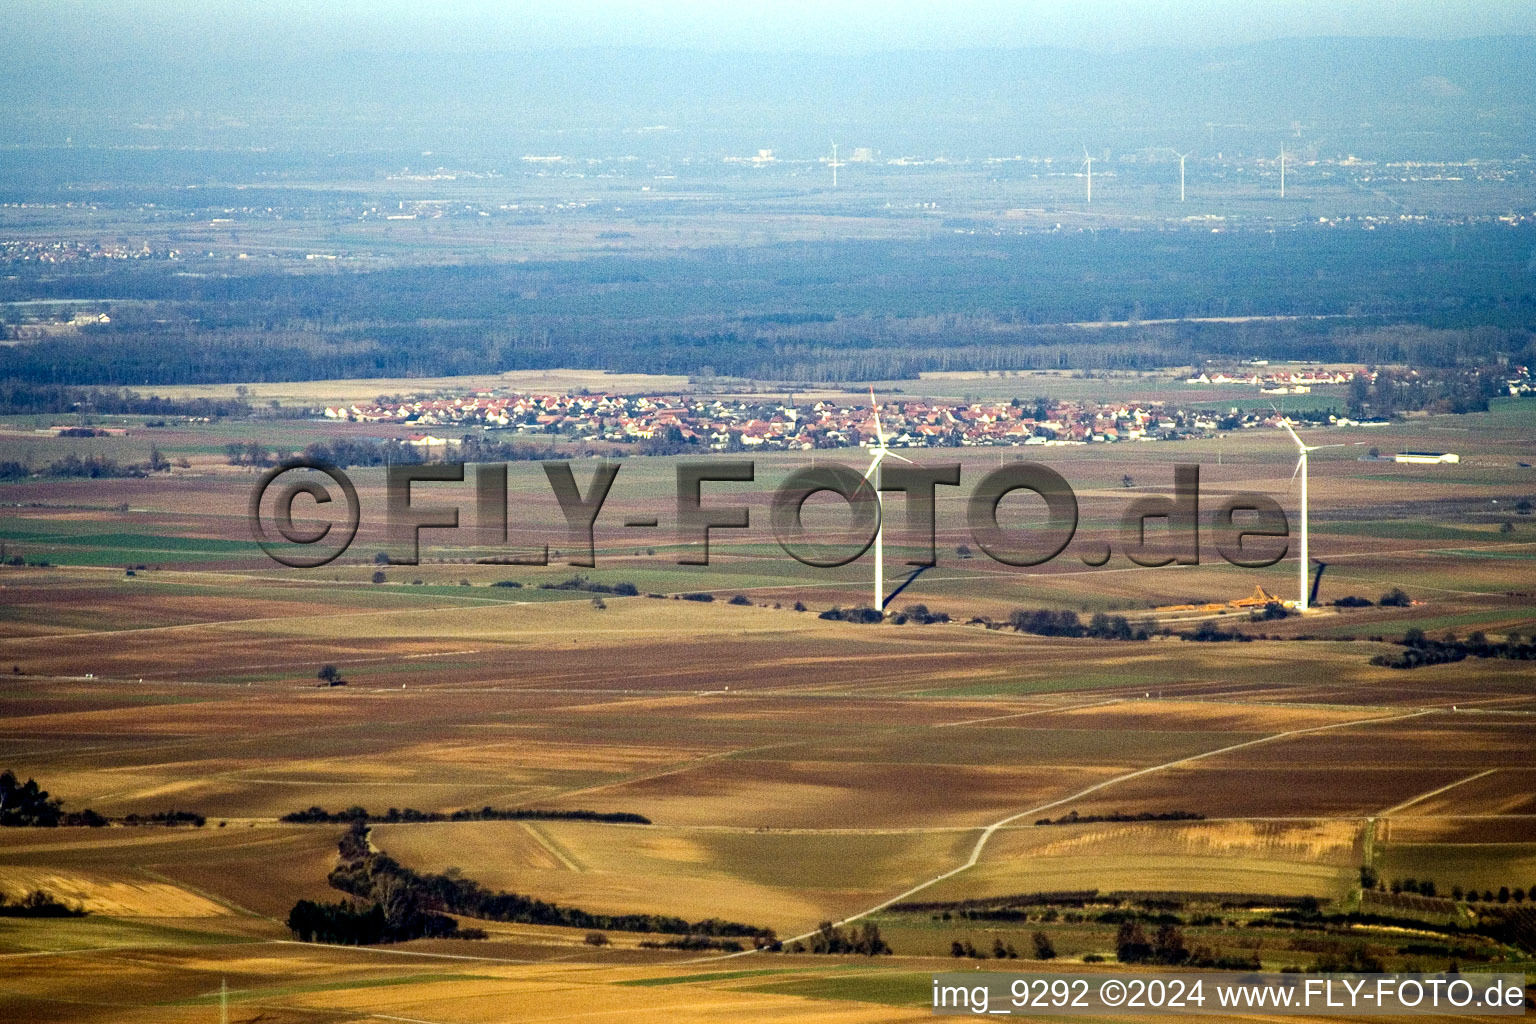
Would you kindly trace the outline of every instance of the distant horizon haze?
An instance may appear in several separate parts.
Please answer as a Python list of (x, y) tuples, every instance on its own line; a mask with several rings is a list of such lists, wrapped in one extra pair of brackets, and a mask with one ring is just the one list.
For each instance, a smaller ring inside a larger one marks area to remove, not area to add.
[(60, 53), (87, 60), (131, 54), (150, 59), (185, 59), (196, 54), (300, 58), (342, 53), (522, 52), (607, 47), (754, 53), (858, 54), (1050, 47), (1109, 53), (1151, 47), (1203, 48), (1296, 38), (1347, 37), (1455, 39), (1536, 33), (1536, 0), (1489, 3), (1482, 0), (1300, 0), (1264, 5), (1216, 0), (1113, 0), (1089, 4), (1041, 0), (972, 0), (960, 3), (784, 0), (747, 4), (702, 0), (570, 0), (558, 6), (535, 2), (358, 0), (194, 3), (189, 0), (18, 0), (0, 33), (11, 59), (23, 63)]

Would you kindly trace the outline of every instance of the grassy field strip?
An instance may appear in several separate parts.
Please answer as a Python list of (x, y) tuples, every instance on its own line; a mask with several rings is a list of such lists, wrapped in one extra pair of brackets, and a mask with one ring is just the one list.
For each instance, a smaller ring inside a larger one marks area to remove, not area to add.
[[(1416, 580), (1413, 585), (1416, 590), (1425, 590), (1461, 596), (1476, 597), (1493, 597), (1502, 595), (1502, 590), (1473, 591), (1431, 586), (1420, 582)], [(1374, 586), (1392, 586), (1390, 578), (1384, 583), (1382, 579), (1336, 572), (1330, 572), (1330, 577), (1334, 579), (1350, 580)], [(1349, 557), (1332, 555), (1329, 557)]]
[[(1210, 757), (1298, 736), (1362, 725), (1405, 720), (1435, 713), (1440, 709), (1428, 708), (1400, 715), (1374, 717), (1277, 733), (1136, 770), (1095, 784), (1062, 798), (1012, 814), (984, 828), (966, 862), (923, 882), (872, 907), (835, 923), (841, 926), (871, 915), (975, 866), (992, 835), (1011, 823), (1025, 817), (1041, 813), (1123, 782), (1205, 759)], [(691, 962), (707, 962), (734, 958), (760, 952), (755, 949), (718, 956), (703, 957)], [(813, 931), (782, 940), (786, 944), (812, 937), (817, 933)]]
[[(407, 654), (398, 654), (370, 657), (336, 657), (333, 662), (340, 667), (380, 662), (391, 662), (482, 654), (481, 649)], [(259, 664), (224, 666), (221, 671), (231, 673), (261, 669), (265, 670), (280, 669), (284, 667), (283, 663), (269, 661)], [(149, 673), (139, 678), (144, 679), (156, 679), (171, 683), (181, 682), (187, 685), (222, 685), (218, 684), (205, 684), (195, 680), (178, 680), (168, 677), (176, 673)], [(303, 666), (306, 676), (314, 661), (288, 663), (294, 666)], [(393, 687), (373, 687), (365, 689), (371, 691), (393, 689)], [(205, 623), (211, 627), (221, 623)]]
[[(136, 753), (173, 750), (180, 747), (195, 746), (205, 741), (196, 735), (159, 743), (126, 747), (102, 747), (73, 751), (72, 756), (90, 752), (98, 753), (125, 750)], [(226, 778), (277, 786), (290, 785), (304, 785), (302, 781), (279, 779), (250, 778), (243, 776), (241, 772), (260, 770), (256, 768), (240, 769), (204, 776), (204, 778)], [(336, 727), (330, 723), (287, 731), (281, 735), (290, 736), (311, 735), (325, 732)], [(262, 742), (261, 737), (248, 737), (243, 739), (230, 738), (227, 742), (232, 747), (239, 744)], [(395, 782), (378, 782), (370, 783), (358, 782), (357, 785), (372, 785), (387, 788), (397, 786)], [(92, 798), (98, 800), (134, 791), (130, 790), (107, 794), (93, 794)], [(630, 698), (619, 698), (615, 700), (596, 702), (600, 704), (621, 704), (630, 702)], [(370, 723), (362, 722), (352, 728), (366, 730), (374, 728)], [(456, 783), (421, 783), (421, 785), (439, 785), (450, 786)], [(241, 699), (260, 700), (260, 696)]]
[(136, 865), (131, 869), (144, 876), (164, 884), (185, 890), (226, 909), (239, 916), (269, 920), (277, 922), (277, 918), (264, 915), (203, 889), (158, 873), (142, 865)]
[[(38, 950), (10, 953), (0, 953), (0, 960), (20, 959), (55, 956), (66, 957), (78, 955), (140, 949), (145, 950), (163, 950), (167, 948), (177, 948), (160, 945), (145, 945), (137, 943), (125, 943), (105, 946), (65, 949)], [(215, 942), (201, 943), (197, 948), (211, 948), (227, 946), (292, 945), (295, 940), (232, 938), (226, 942)], [(359, 947), (338, 947), (342, 948), (361, 948)]]
[[(1053, 580), (1079, 576), (1093, 576), (1158, 569), (1199, 568), (1203, 566), (1175, 566), (1127, 566), (1115, 568), (1091, 568), (1060, 572), (1024, 572), (1008, 569), (967, 568), (968, 575), (926, 575), (923, 582), (964, 582), (978, 576), (1024, 577)], [(678, 591), (685, 592), (732, 593), (747, 591), (755, 593), (766, 591), (848, 588), (849, 580), (819, 582), (804, 581), (763, 587), (730, 587), (701, 591)], [(1464, 596), (1493, 596), (1503, 591), (1474, 591), (1415, 584), (1419, 589)], [(1404, 548), (1392, 550), (1391, 555), (1427, 557), (1448, 552), (1444, 548)], [(1382, 551), (1329, 552), (1329, 559), (1361, 557), (1381, 557)], [(1497, 547), (1525, 547), (1529, 542), (1484, 545), (1480, 550), (1490, 550)], [(1367, 578), (1334, 573), (1334, 577), (1374, 583), (1379, 582)]]
[(1015, 713), (952, 722), (936, 723), (932, 728), (956, 727), (1047, 714), (1058, 713), (1118, 703), (1122, 702), (1123, 698), (1116, 697), (1105, 700), (1081, 704), (1047, 708)]
[(1495, 773), (1499, 768), (1491, 768), (1472, 774), (1467, 777), (1413, 797), (1394, 806), (1378, 812), (1377, 817), (1386, 817), (1422, 801), (1439, 795), (1457, 787)]
[[(975, 832), (980, 826), (953, 825), (949, 826), (874, 826), (859, 828), (701, 824), (673, 824), (665, 826), (669, 830), (715, 834), (760, 835), (923, 835)], [(616, 823), (612, 828), (648, 828), (652, 826)]]
[[(785, 747), (802, 745), (813, 741), (805, 739), (793, 739), (770, 744), (715, 752), (690, 759), (655, 770), (639, 772), (595, 785), (553, 792), (547, 795), (563, 797), (600, 791), (615, 786), (664, 777), (686, 771), (706, 762), (726, 759), (740, 754), (753, 753)], [(654, 700), (654, 695), (636, 698), (644, 703)], [(626, 702), (620, 700), (600, 703), (610, 704)]]
[[(311, 589), (354, 588), (391, 596), (411, 597), (421, 589), (399, 584), (385, 585), (375, 584), (367, 579), (312, 579), (276, 575), (281, 568), (247, 571), (196, 569), (153, 569), (149, 575), (135, 576), (135, 585), (151, 584), (202, 587), (217, 587), (254, 581), (282, 589)], [(116, 580), (122, 578), (121, 567), (70, 564), (51, 567), (70, 571), (108, 573)], [(436, 596), (485, 604), (526, 603), (490, 598), (436, 594)], [(376, 565), (356, 566), (359, 571), (378, 569), (423, 568), (398, 564)], [(344, 564), (335, 568), (350, 568)]]
[[(658, 770), (637, 773), (633, 775), (595, 785), (548, 794), (563, 797), (594, 792), (620, 785), (678, 774), (706, 762), (727, 759), (739, 755), (814, 743), (816, 739), (793, 739), (770, 744), (717, 752), (690, 759)], [(956, 722), (931, 725), (899, 725), (880, 730), (875, 734), (881, 735), (905, 731), (917, 731), (949, 725), (962, 725), (966, 722)], [(1091, 707), (1098, 704), (1115, 703), (1119, 698), (1078, 705), (1055, 707), (1022, 713), (1031, 714), (1074, 710), (1079, 707)], [(786, 691), (795, 695), (799, 691)]]
[[(1427, 548), (1394, 548), (1390, 552), (1366, 550), (1362, 551), (1328, 552), (1325, 560), (1331, 564), (1333, 560), (1359, 557), (1406, 556), (1426, 557), (1438, 554), (1448, 554), (1448, 549), (1429, 547)], [(1466, 596), (1496, 596), (1503, 591), (1475, 591), (1429, 586), (1416, 581), (1412, 584), (1416, 589), (1420, 589)], [(1508, 542), (1483, 545), (1475, 550), (1490, 551), (1500, 548), (1523, 547), (1530, 547), (1530, 542)], [(1348, 576), (1331, 572), (1339, 578), (1354, 579), (1371, 582), (1368, 578)]]
[[(875, 826), (860, 828), (694, 824), (670, 824), (665, 826), (669, 831), (745, 835), (926, 835), (976, 832), (984, 826)], [(1269, 815), (1231, 816), (1206, 816), (1199, 821), (1206, 823), (1252, 822), (1267, 823), (1304, 823), (1360, 820), (1358, 815), (1315, 815), (1293, 816)], [(1424, 817), (1490, 818), (1501, 819), (1536, 818), (1536, 814), (1487, 814), (1483, 815), (1429, 816)], [(1029, 830), (1037, 827), (1030, 823), (1004, 825), (998, 831)], [(399, 822), (394, 827), (432, 827), (440, 822)], [(652, 826), (617, 823), (607, 827), (645, 829)], [(231, 820), (249, 820), (270, 824), (278, 823), (276, 818)]]
[[(273, 616), (246, 619), (205, 621), (161, 626), (143, 627), (115, 630), (85, 631), (68, 635), (64, 638), (103, 637), (156, 633), (259, 624), (289, 622), (297, 616)], [(360, 618), (364, 617), (454, 611), (453, 607), (442, 608), (388, 609), (369, 611), (347, 610), (330, 615), (323, 615), (318, 618)], [(11, 637), (0, 640), (4, 644), (25, 643), (31, 641), (56, 641), (61, 638), (53, 634), (28, 637)], [(507, 602), (490, 600), (478, 602), (482, 605), (504, 606)]]
[(580, 865), (550, 837), (528, 820), (520, 824), (537, 844), (568, 870), (575, 872), (581, 872), (586, 870)]
[[(358, 946), (336, 945), (325, 948), (352, 952), (399, 956), (530, 965), (547, 963), (547, 960), (442, 953), (423, 951), (394, 949), (375, 946)], [(306, 943), (292, 939), (267, 940), (264, 944), (270, 944), (296, 946), (311, 950), (315, 948), (315, 943)]]
[(1536, 711), (1519, 708), (1504, 708), (1470, 707), (1467, 704), (1490, 704), (1516, 702), (1529, 702), (1530, 698), (1523, 695), (1517, 695), (1508, 697), (1479, 699), (1455, 705), (1452, 709), (1459, 714), (1526, 715), (1536, 714)]

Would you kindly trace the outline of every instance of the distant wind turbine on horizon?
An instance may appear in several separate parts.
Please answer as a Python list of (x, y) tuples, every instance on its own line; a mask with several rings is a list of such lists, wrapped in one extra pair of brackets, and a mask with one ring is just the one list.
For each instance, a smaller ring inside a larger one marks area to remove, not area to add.
[(843, 165), (838, 158), (838, 147), (835, 141), (831, 141), (831, 156), (830, 165), (832, 172), (832, 188), (838, 187), (838, 169)]
[(1178, 153), (1175, 150), (1175, 155), (1178, 157), (1180, 174), (1180, 201), (1182, 204), (1185, 200), (1185, 160), (1192, 153)]
[(1086, 202), (1091, 205), (1092, 199), (1092, 158), (1085, 145), (1084, 150), (1085, 159), (1084, 164), (1086, 168)]

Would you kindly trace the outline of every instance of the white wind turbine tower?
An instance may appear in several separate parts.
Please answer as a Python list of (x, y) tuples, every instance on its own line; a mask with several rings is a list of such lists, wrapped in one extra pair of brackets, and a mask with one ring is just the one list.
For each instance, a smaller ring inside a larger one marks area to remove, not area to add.
[(1086, 173), (1086, 202), (1091, 205), (1092, 197), (1092, 158), (1085, 146), (1084, 148)]
[(1285, 147), (1282, 145), (1280, 153), (1280, 198), (1284, 198), (1285, 194), (1285, 183), (1286, 159)]
[(1191, 153), (1184, 153), (1180, 154), (1175, 151), (1175, 155), (1179, 158), (1180, 176), (1180, 202), (1185, 202), (1185, 160)]
[(881, 427), (877, 403), (871, 386), (870, 390), (871, 406), (877, 440), (872, 461), (864, 476), (873, 486), (877, 503), (877, 530), (874, 541), (875, 554), (873, 588), (873, 607), (878, 614), (884, 617), (883, 562), (883, 498), (880, 489), (880, 465), (884, 458), (889, 456), (910, 464), (911, 460), (889, 450)]
[(1301, 532), (1299, 559), (1299, 591), (1297, 605), (1298, 611), (1306, 611), (1309, 603), (1310, 564), (1308, 542), (1308, 457), (1310, 452), (1328, 448), (1349, 446), (1344, 443), (1309, 446), (1304, 443), (1293, 429), (1288, 418), (1282, 416), (1281, 424), (1297, 445), (1299, 452), (1297, 467), (1293, 474), (1293, 481), (1299, 473), (1300, 485)]
[(836, 188), (838, 184), (838, 169), (843, 165), (838, 159), (838, 147), (834, 140), (831, 144), (832, 155), (830, 161), (830, 165), (832, 172), (832, 187)]

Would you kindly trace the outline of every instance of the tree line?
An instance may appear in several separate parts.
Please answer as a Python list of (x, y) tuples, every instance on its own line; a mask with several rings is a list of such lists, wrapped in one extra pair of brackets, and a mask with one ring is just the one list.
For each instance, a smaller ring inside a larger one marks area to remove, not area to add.
[(1458, 902), (1498, 904), (1523, 904), (1529, 896), (1536, 902), (1536, 883), (1528, 890), (1519, 886), (1502, 885), (1496, 890), (1489, 888), (1479, 889), (1475, 885), (1464, 888), (1460, 885), (1453, 885), (1448, 894), (1432, 880), (1409, 877), (1400, 879), (1385, 879), (1371, 866), (1362, 866), (1360, 870), (1361, 889), (1397, 894), (1406, 893), (1432, 898), (1449, 898)]
[(892, 954), (892, 949), (883, 938), (877, 925), (870, 921), (865, 921), (856, 926), (845, 929), (824, 920), (811, 936), (804, 940), (798, 940), (786, 947), (788, 952), (795, 953), (828, 954), (850, 954), (872, 956)]
[[(70, 337), (0, 348), (0, 376), (44, 384), (132, 384), (455, 375), (582, 365), (627, 372), (693, 374), (703, 369), (749, 379), (815, 382), (913, 378), (923, 371), (1164, 367), (1172, 350), (1197, 361), (1253, 358), (1430, 366), (1493, 366), (1536, 361), (1529, 325), (1536, 320), (1536, 295), (1528, 283), (1529, 231), (1501, 226), (1445, 225), (1354, 231), (1239, 232), (1095, 231), (980, 239), (939, 235), (918, 246), (902, 241), (821, 242), (523, 264), (481, 263), (303, 274), (255, 270), (205, 278), (184, 277), (170, 263), (21, 270), (0, 285), (0, 302), (99, 293), (138, 301), (114, 309), (112, 321)], [(1275, 315), (1298, 314), (1299, 320), (1201, 323), (1194, 319)], [(1452, 232), (1478, 260), (1444, 257)]]
[[(339, 841), (340, 864), (329, 874), (329, 885), (354, 897), (354, 902), (322, 904), (299, 900), (288, 918), (295, 935), (307, 941), (397, 941), (427, 935), (467, 937), (448, 914), (494, 921), (553, 925), (594, 930), (743, 938), (765, 945), (775, 942), (772, 929), (712, 918), (693, 922), (669, 915), (594, 913), (514, 893), (489, 890), (471, 880), (444, 874), (417, 872), (370, 848), (367, 822), (355, 819)], [(321, 937), (338, 934), (349, 936), (342, 939)]]
[(1035, 826), (1082, 824), (1108, 822), (1186, 821), (1203, 820), (1206, 816), (1200, 813), (1178, 810), (1162, 812), (1116, 813), (1091, 815), (1080, 815), (1075, 810), (1063, 816), (1053, 819), (1047, 817), (1034, 821)]
[(1109, 639), (1114, 640), (1148, 640), (1152, 630), (1144, 622), (1133, 625), (1123, 616), (1095, 613), (1087, 624), (1083, 623), (1077, 612), (1069, 611), (1016, 609), (1010, 615), (1008, 623), (1015, 631), (1044, 636)]
[(216, 419), (230, 417), (247, 418), (253, 412), (249, 402), (241, 398), (216, 398), (172, 399), (156, 395), (143, 395), (128, 389), (92, 388), (38, 382), (12, 377), (0, 381), (0, 415), (26, 415), (80, 413), (100, 415), (145, 415)]
[(408, 807), (403, 809), (389, 808), (384, 814), (372, 814), (363, 807), (357, 805), (332, 813), (318, 806), (284, 814), (279, 820), (286, 823), (314, 824), (319, 823), (418, 823), (475, 821), (562, 820), (649, 825), (652, 821), (643, 815), (630, 812), (600, 812), (588, 810), (536, 809), (500, 809), (487, 806), (476, 809), (461, 809), (448, 813), (423, 811)]
[[(339, 438), (310, 444), (303, 449), (303, 457), (328, 463), (340, 468), (422, 464), (433, 460), (423, 448), (394, 439)], [(535, 461), (566, 459), (598, 453), (596, 449), (533, 444), (526, 442), (503, 441), (468, 433), (451, 450), (453, 461), (469, 463)], [(280, 460), (281, 453), (267, 454), (261, 449), (262, 465)]]
[(144, 463), (123, 463), (106, 456), (92, 454), (83, 458), (73, 453), (40, 466), (17, 460), (0, 460), (0, 480), (24, 479), (35, 476), (44, 477), (104, 479), (115, 478), (144, 478), (169, 468), (170, 464), (157, 448), (153, 448), (150, 460)]
[(12, 903), (7, 893), (0, 892), (0, 917), (27, 918), (69, 918), (86, 916), (87, 912), (80, 906), (62, 902), (45, 890), (35, 889), (27, 892), (19, 899)]
[(1367, 416), (1389, 418), (1397, 413), (1409, 410), (1459, 414), (1488, 411), (1490, 399), (1506, 394), (1505, 367), (1489, 366), (1470, 369), (1446, 368), (1408, 374), (1389, 369), (1368, 368), (1374, 372), (1374, 380), (1368, 375), (1357, 374), (1351, 381), (1348, 391), (1347, 408), (1350, 416), (1356, 418)]
[(113, 819), (88, 808), (78, 811), (63, 811), (64, 800), (53, 797), (31, 777), (22, 784), (12, 770), (0, 771), (0, 827), (105, 827), (115, 820), (127, 826), (150, 825), (168, 826), (189, 825), (202, 828), (206, 822), (205, 816), (196, 812), (173, 810), (144, 814), (132, 813), (124, 817)]
[(1457, 662), (1470, 658), (1524, 661), (1536, 660), (1536, 643), (1523, 643), (1511, 639), (1500, 642), (1489, 641), (1481, 631), (1474, 632), (1463, 641), (1450, 634), (1439, 640), (1428, 638), (1421, 628), (1414, 627), (1406, 631), (1401, 642), (1402, 650), (1394, 654), (1382, 653), (1371, 658), (1372, 665), (1397, 669), (1409, 669)]

